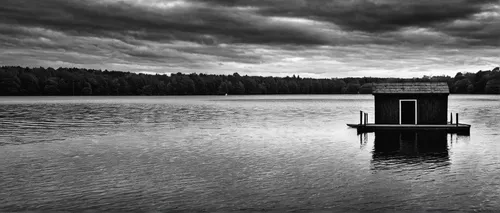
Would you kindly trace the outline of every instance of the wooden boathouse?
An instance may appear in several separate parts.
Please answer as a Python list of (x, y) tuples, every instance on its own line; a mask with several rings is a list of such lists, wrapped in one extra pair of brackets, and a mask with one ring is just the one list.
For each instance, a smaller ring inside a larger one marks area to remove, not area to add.
[(458, 123), (458, 114), (456, 114), (456, 122), (453, 124), (453, 115), (450, 116), (450, 122), (447, 121), (447, 116), (449, 89), (447, 83), (443, 82), (408, 82), (404, 83), (382, 83), (374, 84), (372, 88), (372, 93), (374, 97), (375, 107), (375, 122), (371, 124), (368, 121), (368, 114), (360, 112), (360, 124), (348, 124), (348, 126), (357, 128), (360, 132), (366, 132), (378, 130), (397, 130), (416, 129), (420, 130), (431, 129), (443, 129), (449, 132), (468, 132), (470, 129), (470, 125)]

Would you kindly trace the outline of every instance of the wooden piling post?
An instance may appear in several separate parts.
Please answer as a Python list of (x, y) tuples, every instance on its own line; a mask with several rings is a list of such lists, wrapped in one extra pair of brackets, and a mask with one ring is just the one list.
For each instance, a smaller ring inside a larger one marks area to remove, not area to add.
[(457, 112), (456, 115), (456, 126), (459, 126), (459, 117)]
[(360, 111), (360, 125), (364, 124), (363, 123), (363, 111)]
[(450, 113), (450, 124), (453, 124), (453, 113)]

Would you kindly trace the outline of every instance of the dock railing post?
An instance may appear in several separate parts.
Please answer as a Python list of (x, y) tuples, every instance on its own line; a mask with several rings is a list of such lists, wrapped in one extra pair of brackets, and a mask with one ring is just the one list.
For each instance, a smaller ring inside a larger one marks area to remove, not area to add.
[(459, 116), (457, 112), (456, 114), (456, 125), (458, 128), (459, 124)]
[(453, 124), (453, 113), (450, 113), (450, 124)]
[(360, 111), (360, 125), (364, 124), (363, 123), (363, 111)]
[(364, 126), (366, 126), (367, 122), (367, 115), (368, 114), (364, 113)]
[(368, 125), (369, 121), (368, 112), (367, 114), (366, 112), (366, 122)]

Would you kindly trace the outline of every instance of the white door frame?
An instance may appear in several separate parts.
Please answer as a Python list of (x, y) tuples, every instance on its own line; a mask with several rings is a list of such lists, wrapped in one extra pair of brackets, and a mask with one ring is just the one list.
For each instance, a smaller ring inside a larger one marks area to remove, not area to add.
[(400, 126), (402, 124), (401, 121), (402, 116), (401, 115), (402, 110), (401, 109), (401, 102), (404, 101), (413, 101), (415, 104), (415, 126), (418, 123), (417, 120), (418, 111), (417, 106), (417, 100), (415, 99), (400, 99), (399, 102), (399, 122)]

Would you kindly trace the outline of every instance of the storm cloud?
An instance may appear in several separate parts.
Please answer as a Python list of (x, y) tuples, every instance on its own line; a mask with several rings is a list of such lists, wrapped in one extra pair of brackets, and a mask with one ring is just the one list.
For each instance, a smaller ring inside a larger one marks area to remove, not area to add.
[(439, 71), (443, 74), (459, 70), (475, 72), (479, 69), (488, 69), (500, 63), (494, 56), (500, 53), (497, 48), (500, 43), (500, 0), (425, 0), (417, 1), (385, 0), (158, 0), (5, 0), (0, 7), (0, 46), (4, 51), (0, 56), (0, 62), (4, 65), (39, 66), (71, 66), (129, 71), (161, 73), (184, 72), (227, 73), (239, 72), (244, 74), (277, 75), (301, 74), (306, 76), (323, 77), (371, 75), (376, 76), (390, 76), (393, 71), (406, 71), (398, 75), (414, 76)]

